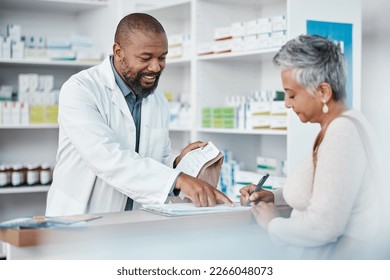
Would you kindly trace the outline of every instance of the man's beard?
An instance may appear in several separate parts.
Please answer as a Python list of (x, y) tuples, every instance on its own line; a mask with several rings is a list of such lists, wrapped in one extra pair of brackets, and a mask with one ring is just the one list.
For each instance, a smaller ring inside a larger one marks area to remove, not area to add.
[(131, 90), (136, 94), (134, 95), (144, 98), (153, 93), (156, 88), (157, 88), (159, 79), (161, 74), (161, 70), (156, 76), (156, 79), (152, 87), (147, 88), (143, 87), (141, 83), (141, 79), (144, 74), (146, 76), (151, 75), (155, 75), (155, 73), (145, 73), (139, 72), (133, 80), (128, 76), (124, 72), (123, 75), (125, 77), (126, 83), (130, 86)]

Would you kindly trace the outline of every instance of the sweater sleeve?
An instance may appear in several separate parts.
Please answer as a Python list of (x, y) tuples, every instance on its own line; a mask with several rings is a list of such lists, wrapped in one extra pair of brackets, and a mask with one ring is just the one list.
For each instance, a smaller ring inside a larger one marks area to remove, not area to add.
[[(344, 231), (347, 225), (357, 195), (364, 179), (366, 168), (366, 161), (364, 150), (363, 143), (357, 130), (353, 123), (348, 120), (339, 118), (333, 121), (329, 126), (323, 141), (319, 148), (317, 165), (312, 183), (312, 189), (306, 189), (305, 193), (310, 195), (307, 201), (307, 205), (303, 204), (298, 207), (291, 205), (294, 209), (290, 218), (276, 218), (271, 221), (269, 225), (268, 230), (274, 242), (279, 245), (288, 244), (307, 247), (324, 245), (324, 244), (335, 241)], [(304, 161), (303, 164), (308, 165), (309, 161)], [(288, 186), (291, 191), (295, 186)], [(290, 204), (286, 194), (285, 200)], [(301, 186), (296, 186), (298, 191)], [(301, 167), (302, 171), (306, 169)]]

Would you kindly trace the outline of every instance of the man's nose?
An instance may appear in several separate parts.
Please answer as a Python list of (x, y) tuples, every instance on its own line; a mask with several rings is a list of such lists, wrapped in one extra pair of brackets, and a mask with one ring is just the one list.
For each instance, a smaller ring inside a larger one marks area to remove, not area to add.
[(163, 68), (164, 66), (160, 64), (160, 63), (158, 59), (152, 59), (148, 67), (148, 70), (155, 73), (160, 72)]

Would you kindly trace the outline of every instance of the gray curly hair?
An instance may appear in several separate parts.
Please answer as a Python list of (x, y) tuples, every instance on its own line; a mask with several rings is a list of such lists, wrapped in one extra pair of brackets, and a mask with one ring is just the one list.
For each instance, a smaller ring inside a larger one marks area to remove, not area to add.
[(294, 78), (297, 82), (313, 93), (314, 93), (320, 83), (325, 82), (331, 85), (333, 93), (333, 97), (336, 101), (341, 100), (345, 100), (346, 96), (346, 89), (347, 69), (345, 59), (341, 52), (340, 47), (329, 40), (323, 37), (316, 35), (300, 35), (286, 43), (273, 58), (273, 62), (275, 66), (283, 70), (288, 69), (292, 70)]

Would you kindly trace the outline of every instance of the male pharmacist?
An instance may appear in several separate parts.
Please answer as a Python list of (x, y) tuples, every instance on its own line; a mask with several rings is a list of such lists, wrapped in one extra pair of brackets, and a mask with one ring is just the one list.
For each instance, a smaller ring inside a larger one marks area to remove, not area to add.
[(233, 204), (227, 197), (209, 184), (174, 169), (185, 154), (192, 149), (205, 146), (205, 142), (198, 142), (188, 145), (176, 159), (171, 154), (168, 126), (169, 122), (169, 106), (164, 96), (157, 88), (159, 78), (165, 66), (165, 61), (168, 50), (166, 34), (161, 24), (149, 14), (134, 13), (126, 16), (120, 21), (116, 29), (113, 53), (100, 64), (74, 75), (62, 86), (59, 99), (59, 145), (57, 155), (57, 162), (53, 176), (53, 182), (48, 194), (46, 216), (52, 216), (132, 210), (134, 201), (141, 204), (156, 203), (163, 204), (169, 196), (181, 192), (197, 206), (214, 206), (218, 203)]

